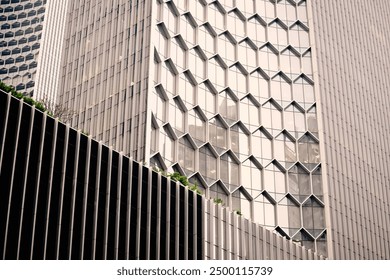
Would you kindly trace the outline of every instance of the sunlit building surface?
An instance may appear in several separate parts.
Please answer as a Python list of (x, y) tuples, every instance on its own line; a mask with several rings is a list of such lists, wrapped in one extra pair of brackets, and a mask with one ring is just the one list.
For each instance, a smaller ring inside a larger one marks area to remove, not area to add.
[(54, 94), (57, 90), (62, 48), (64, 26), (64, 18), (66, 15), (66, 7), (68, 0), (54, 0), (50, 1), (42, 0), (1, 0), (0, 15), (0, 79), (5, 83), (13, 86), (19, 91), (34, 97), (43, 98), (43, 91), (48, 97), (53, 98)]
[(72, 121), (73, 125), (134, 159), (170, 172), (176, 171), (186, 176), (210, 198), (215, 199), (231, 210), (239, 211), (254, 222), (323, 255), (327, 256), (327, 236), (322, 178), (319, 129), (315, 91), (316, 82), (313, 76), (312, 45), (308, 6), (306, 1), (194, 1), (156, 1), (107, 1), (70, 1), (62, 73), (60, 102), (81, 113)]

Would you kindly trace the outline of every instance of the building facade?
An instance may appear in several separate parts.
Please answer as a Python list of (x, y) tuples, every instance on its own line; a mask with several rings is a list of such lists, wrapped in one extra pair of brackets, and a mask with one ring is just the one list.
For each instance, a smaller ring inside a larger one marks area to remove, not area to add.
[(211, 259), (293, 259), (323, 259), (323, 257), (252, 222), (175, 182), (155, 171), (111, 149), (81, 132), (75, 130), (42, 112), (0, 90), (0, 259), (6, 260), (41, 259), (81, 260), (98, 259), (152, 259), (183, 259), (188, 260)]
[(388, 165), (390, 150), (388, 142), (389, 123), (390, 53), (388, 46), (390, 42), (387, 20), (390, 13), (390, 5), (388, 1), (311, 1), (313, 6), (313, 33), (316, 43), (316, 60), (318, 71), (317, 82), (321, 105), (323, 124), (323, 144), (326, 157), (324, 177), (329, 190), (330, 227), (332, 256), (336, 259), (390, 259), (390, 224), (390, 194), (389, 190), (390, 172)]
[(71, 1), (69, 5), (60, 95), (59, 99), (62, 104), (79, 112), (71, 125), (91, 134), (95, 138), (133, 158), (164, 170), (179, 172), (201, 188), (207, 197), (221, 201), (226, 207), (240, 212), (257, 223), (322, 254), (327, 256), (326, 206), (322, 178), (318, 108), (313, 73), (311, 31), (309, 21), (310, 10), (306, 1), (155, 1)]
[(1, 30), (0, 39), (1, 58), (0, 61), (0, 79), (5, 83), (13, 86), (19, 91), (31, 96), (38, 98), (43, 98), (42, 92), (45, 92), (49, 97), (54, 98), (54, 94), (47, 94), (57, 92), (57, 84), (61, 58), (64, 24), (64, 20), (67, 1), (54, 0), (50, 1), (42, 0), (31, 1), (25, 0), (1, 0), (0, 17)]

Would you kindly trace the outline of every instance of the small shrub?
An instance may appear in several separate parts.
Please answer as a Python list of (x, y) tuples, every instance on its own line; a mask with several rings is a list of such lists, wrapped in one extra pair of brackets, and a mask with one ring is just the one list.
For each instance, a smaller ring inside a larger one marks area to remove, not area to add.
[(220, 198), (214, 198), (213, 201), (215, 204), (221, 204), (222, 205), (223, 204), (223, 200)]

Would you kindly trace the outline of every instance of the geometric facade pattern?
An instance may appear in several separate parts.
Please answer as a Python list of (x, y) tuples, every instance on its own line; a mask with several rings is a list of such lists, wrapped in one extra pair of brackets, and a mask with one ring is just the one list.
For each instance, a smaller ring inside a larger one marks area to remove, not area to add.
[(179, 259), (193, 260), (198, 259), (255, 259), (316, 260), (324, 258), (313, 251), (275, 234), (261, 226), (218, 205), (184, 186), (133, 160), (61, 122), (1, 90), (0, 99), (0, 259), (14, 260), (27, 259), (41, 260), (132, 259), (152, 260)]
[(5, 83), (14, 85), (17, 90), (32, 95), (35, 82), (35, 78), (37, 70), (40, 46), (41, 42), (45, 10), (46, 0), (31, 1), (23, 0), (1, 0), (0, 17), (0, 46), (1, 50), (0, 67), (0, 79)]
[(152, 112), (151, 123), (150, 163), (165, 170), (176, 171), (186, 175), (203, 190), (207, 197), (221, 199), (224, 205), (233, 210), (239, 210), (245, 216), (262, 225), (325, 255), (327, 251), (321, 164), (316, 100), (314, 94), (314, 83), (306, 1), (200, 1), (156, 1), (155, 23), (152, 41), (154, 45), (154, 69), (151, 73), (154, 85), (148, 104)]

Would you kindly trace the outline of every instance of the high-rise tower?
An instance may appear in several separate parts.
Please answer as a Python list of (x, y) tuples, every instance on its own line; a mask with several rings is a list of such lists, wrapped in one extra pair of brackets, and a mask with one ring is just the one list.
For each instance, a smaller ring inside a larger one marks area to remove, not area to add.
[(0, 37), (1, 58), (0, 61), (0, 79), (5, 83), (13, 86), (19, 91), (38, 98), (43, 98), (45, 94), (49, 98), (53, 98), (57, 89), (63, 38), (63, 32), (65, 27), (64, 22), (67, 0), (54, 0), (50, 1), (42, 0), (31, 1), (23, 0), (1, 0), (0, 17), (1, 30)]
[(60, 101), (67, 106), (80, 112), (72, 124), (107, 144), (139, 161), (188, 176), (191, 182), (202, 188), (207, 197), (214, 198), (258, 223), (323, 254), (327, 255), (326, 242), (325, 207), (322, 179), (319, 130), (312, 62), (312, 44), (307, 1), (161, 1), (70, 1), (62, 75)]

